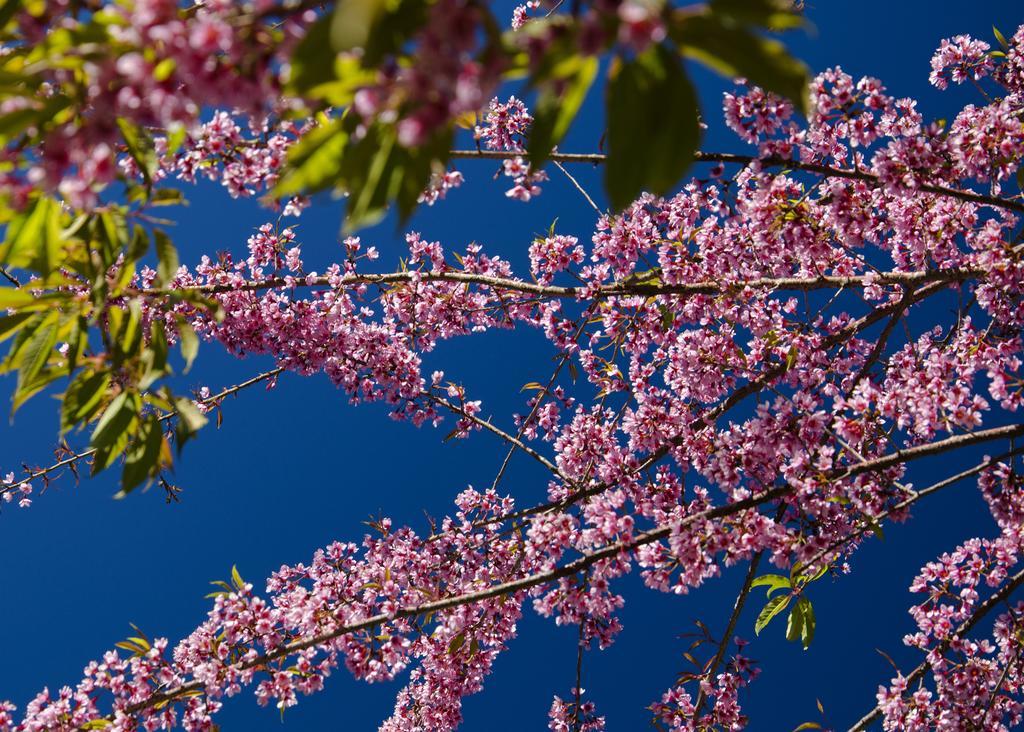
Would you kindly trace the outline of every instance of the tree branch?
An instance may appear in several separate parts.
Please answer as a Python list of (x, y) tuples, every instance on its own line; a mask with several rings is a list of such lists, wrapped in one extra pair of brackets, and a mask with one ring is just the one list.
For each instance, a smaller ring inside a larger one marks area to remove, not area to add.
[[(50, 474), (64, 467), (91, 456), (97, 451), (94, 447), (74, 454), (47, 467), (31, 472), (25, 477), (8, 485), (0, 485), (0, 497), (16, 490), (28, 483)], [(284, 371), (283, 367), (278, 367), (228, 388), (219, 393), (196, 401), (200, 404), (210, 404), (215, 403), (250, 386), (270, 379), (279, 375)], [(177, 415), (176, 410), (162, 414), (158, 419), (162, 422), (167, 421)]]
[(584, 287), (544, 285), (522, 280), (454, 271), (440, 272), (397, 272), (381, 274), (350, 274), (335, 278), (321, 275), (308, 280), (297, 276), (292, 283), (281, 277), (277, 277), (234, 284), (210, 284), (178, 289), (150, 288), (128, 289), (126, 294), (153, 297), (186, 291), (202, 294), (216, 294), (243, 291), (256, 291), (295, 287), (350, 287), (367, 284), (384, 285), (417, 281), (466, 283), (554, 298), (595, 299), (617, 296), (643, 296), (717, 294), (741, 291), (746, 288), (766, 288), (782, 291), (812, 291), (824, 289), (861, 288), (870, 284), (911, 286), (934, 283), (946, 284), (966, 281), (984, 276), (986, 271), (978, 269), (952, 269), (946, 270), (891, 271), (859, 276), (771, 277), (731, 281), (716, 280), (674, 284), (614, 283), (589, 291)]

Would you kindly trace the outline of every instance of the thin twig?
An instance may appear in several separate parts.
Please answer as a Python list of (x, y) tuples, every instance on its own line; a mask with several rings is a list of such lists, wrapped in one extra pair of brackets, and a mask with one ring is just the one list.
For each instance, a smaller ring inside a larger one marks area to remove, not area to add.
[(574, 186), (583, 196), (596, 213), (600, 216), (602, 212), (592, 198), (577, 180), (562, 164), (557, 161), (553, 161), (555, 166), (565, 175)]
[(513, 447), (522, 451), (540, 463), (557, 477), (563, 480), (569, 480), (555, 464), (535, 450), (521, 441), (520, 439), (505, 432), (488, 421), (467, 413), (464, 409), (453, 403), (432, 393), (426, 392), (425, 395), (433, 402), (491, 432)]
[[(731, 163), (745, 165), (757, 162), (763, 167), (781, 167), (813, 173), (829, 177), (836, 177), (862, 181), (876, 185), (883, 185), (879, 176), (865, 171), (839, 168), (772, 156), (763, 158), (755, 156), (710, 152), (697, 152), (694, 158), (695, 162)], [(950, 197), (965, 201), (1024, 213), (1024, 203), (969, 191), (922, 183), (914, 191)], [(551, 153), (549, 157), (553, 162), (603, 164), (608, 158), (603, 154)], [(506, 152), (485, 150), (453, 150), (449, 152), (449, 158), (469, 158), (502, 159), (509, 157)]]

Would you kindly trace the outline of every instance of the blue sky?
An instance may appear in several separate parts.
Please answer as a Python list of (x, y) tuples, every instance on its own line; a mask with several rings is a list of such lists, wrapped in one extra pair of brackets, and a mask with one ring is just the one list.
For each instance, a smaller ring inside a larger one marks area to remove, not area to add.
[[(280, 564), (304, 561), (330, 540), (361, 538), (366, 518), (383, 514), (423, 527), (423, 511), (439, 517), (465, 485), (489, 486), (504, 451), (490, 435), (477, 433), (465, 441), (442, 442), (446, 431), (394, 423), (379, 405), (354, 407), (322, 377), (283, 376), (275, 390), (253, 389), (227, 402), (221, 430), (208, 429), (188, 447), (174, 477), (184, 491), (181, 504), (166, 505), (159, 490), (114, 501), (114, 474), (76, 484), (66, 475), (27, 511), (4, 509), (0, 521), (0, 696), (23, 706), (39, 688), (77, 682), (84, 664), (130, 633), (130, 621), (151, 635), (180, 639), (205, 616), (210, 581), (227, 577), (233, 564), (256, 586)], [(774, 623), (750, 648), (764, 672), (743, 698), (755, 730), (787, 730), (818, 716), (814, 699), (822, 700), (829, 723), (843, 729), (873, 705), (876, 686), (893, 675), (879, 648), (907, 670), (919, 661), (899, 640), (910, 629), (908, 585), (920, 565), (970, 536), (995, 533), (974, 486), (967, 481), (923, 504), (910, 524), (893, 527), (855, 556), (853, 575), (814, 587), (819, 633), (808, 652), (784, 641), (782, 628)], [(1012, 0), (818, 2), (806, 7), (815, 32), (786, 39), (814, 71), (838, 64), (855, 76), (877, 75), (896, 96), (915, 96), (926, 118), (951, 117), (970, 94), (935, 91), (927, 83), (928, 59), (941, 38), (965, 32), (990, 40), (993, 22), (1008, 35), (1024, 20), (1024, 9)], [(684, 668), (682, 635), (698, 617), (719, 632), (743, 577), (735, 568), (691, 596), (662, 595), (643, 589), (635, 575), (622, 582), (624, 631), (611, 649), (585, 656), (584, 685), (613, 730), (644, 728), (650, 716), (645, 710)], [(494, 163), (464, 162), (467, 184), (439, 205), (418, 214), (409, 227), (457, 249), (476, 239), (525, 272), (527, 243), (557, 217), (559, 231), (588, 240), (596, 216), (555, 170), (541, 197), (527, 205), (504, 198), (505, 180), (493, 181)], [(553, 694), (567, 695), (574, 683), (576, 632), (527, 612), (509, 652), (500, 658), (484, 692), (465, 701), (466, 730), (542, 729)], [(524, 329), (447, 342), (427, 358), (427, 372), (439, 366), (484, 402), (484, 412), (505, 426), (523, 405), (520, 386), (550, 374), (552, 350), (539, 333)], [(225, 731), (372, 729), (389, 714), (399, 683), (368, 686), (338, 670), (325, 691), (286, 713), (283, 723), (274, 710), (259, 708), (249, 692), (229, 702), (219, 722)], [(271, 217), (251, 202), (233, 202), (216, 186), (196, 188), (175, 232), (185, 263), (222, 248), (241, 252), (251, 230)], [(0, 427), (0, 470), (48, 463), (57, 428), (56, 402), (43, 396), (22, 409), (14, 423)], [(268, 359), (236, 360), (207, 344), (186, 385), (229, 386), (271, 366)], [(299, 231), (306, 255), (316, 265), (336, 257), (340, 204), (328, 203), (303, 215)], [(705, 150), (743, 150), (719, 120), (721, 80), (694, 69), (710, 126)], [(594, 151), (602, 128), (602, 99), (593, 92), (562, 150)], [(529, 461), (515, 460), (502, 485), (524, 506), (542, 497), (547, 480)], [(404, 247), (391, 220), (361, 234), (382, 252), (380, 267), (396, 262)], [(600, 195), (600, 170), (573, 170), (592, 194)], [(940, 475), (941, 465), (921, 464), (915, 477), (919, 486)], [(741, 619), (739, 633), (752, 638), (756, 602)]]

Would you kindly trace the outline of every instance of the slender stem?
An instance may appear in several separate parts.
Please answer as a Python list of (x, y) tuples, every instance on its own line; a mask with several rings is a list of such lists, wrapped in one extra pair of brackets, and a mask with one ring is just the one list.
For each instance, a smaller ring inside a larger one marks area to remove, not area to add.
[(550, 460), (514, 436), (495, 426), (491, 422), (469, 414), (461, 407), (437, 395), (428, 392), (424, 394), (433, 402), (491, 432), (513, 447), (517, 448), (539, 462), (557, 477), (565, 481), (569, 480)]
[[(717, 647), (716, 653), (706, 671), (701, 675), (710, 682), (721, 663), (742, 611), (751, 590), (763, 554), (760, 550), (751, 560), (742, 587), (735, 600), (733, 609), (722, 637)], [(695, 724), (707, 699), (703, 687), (700, 687), (692, 716)]]
[(0, 275), (15, 287), (21, 287), (21, 283), (17, 278), (10, 274), (6, 268), (0, 266)]
[(555, 166), (564, 174), (573, 185), (583, 196), (589, 204), (599, 216), (603, 213), (601, 210), (592, 198), (577, 180), (562, 164), (557, 161), (553, 161)]

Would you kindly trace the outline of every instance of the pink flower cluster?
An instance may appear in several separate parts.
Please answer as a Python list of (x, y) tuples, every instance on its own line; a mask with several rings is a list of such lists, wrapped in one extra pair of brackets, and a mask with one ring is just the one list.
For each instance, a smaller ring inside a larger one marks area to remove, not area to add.
[[(513, 96), (502, 104), (496, 97), (491, 100), (483, 125), (478, 125), (475, 129), (474, 135), (478, 142), (482, 140), (488, 148), (520, 153), (525, 152), (526, 134), (533, 119), (522, 101)], [(506, 192), (506, 196), (525, 202), (540, 194), (541, 188), (537, 184), (548, 179), (546, 172), (542, 170), (533, 171), (520, 154), (503, 160), (502, 171), (505, 176), (513, 179), (514, 186)]]

